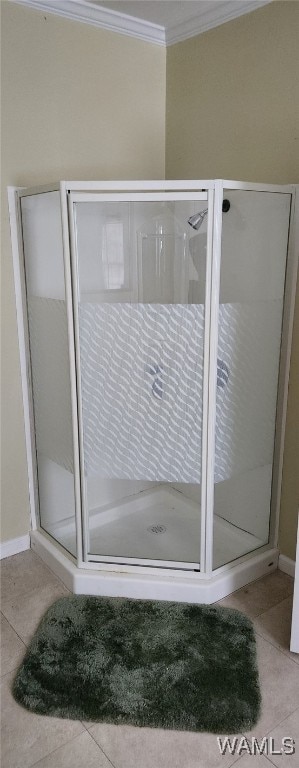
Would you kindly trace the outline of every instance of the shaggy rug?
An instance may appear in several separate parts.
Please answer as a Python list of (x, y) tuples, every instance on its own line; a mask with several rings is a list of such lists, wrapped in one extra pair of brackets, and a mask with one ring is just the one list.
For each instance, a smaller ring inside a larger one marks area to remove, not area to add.
[(258, 719), (260, 707), (260, 695), (253, 625), (249, 619), (237, 611), (222, 607), (165, 602), (79, 596), (58, 599), (43, 617), (13, 684), (14, 697), (22, 705), (35, 713), (91, 721), (185, 730), (230, 733), (250, 729)]

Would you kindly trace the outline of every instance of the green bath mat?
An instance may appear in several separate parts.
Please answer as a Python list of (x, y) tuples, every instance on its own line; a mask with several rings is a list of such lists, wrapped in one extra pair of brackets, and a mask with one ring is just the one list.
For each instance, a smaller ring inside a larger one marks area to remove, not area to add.
[(260, 696), (253, 625), (249, 619), (235, 610), (220, 607), (177, 603), (79, 596), (61, 598), (52, 605), (44, 617), (32, 641), (14, 682), (13, 693), (18, 702), (35, 713), (83, 720), (183, 730), (229, 733), (250, 729), (258, 720), (260, 705)]

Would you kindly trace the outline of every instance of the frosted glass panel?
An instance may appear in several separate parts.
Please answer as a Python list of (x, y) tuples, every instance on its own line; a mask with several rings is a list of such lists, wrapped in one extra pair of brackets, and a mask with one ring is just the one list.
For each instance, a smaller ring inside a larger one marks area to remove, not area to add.
[(85, 458), (85, 473), (97, 473), (99, 477), (176, 482), (201, 483), (201, 412), (204, 309), (202, 305), (121, 304), (99, 304), (83, 303), (80, 307), (80, 328)]
[(22, 226), (23, 231), (29, 334), (37, 457), (39, 508), (41, 527), (72, 553), (76, 555), (75, 513), (72, 424), (67, 324), (60, 202), (59, 191), (21, 198)]
[(80, 357), (82, 395), (85, 490), (89, 516), (89, 555), (192, 563), (199, 570), (200, 548), (200, 510), (204, 313), (206, 251), (206, 219), (199, 234), (190, 227), (187, 218), (208, 204), (186, 201), (171, 202), (97, 203), (90, 202), (74, 204), (78, 253)]
[(270, 514), (272, 472), (284, 289), (290, 206), (290, 195), (282, 194), (226, 190), (225, 197), (230, 200), (231, 208), (223, 217), (219, 319), (218, 358), (225, 367), (226, 379), (217, 389), (216, 410), (214, 541), (214, 568), (219, 566), (268, 543)]

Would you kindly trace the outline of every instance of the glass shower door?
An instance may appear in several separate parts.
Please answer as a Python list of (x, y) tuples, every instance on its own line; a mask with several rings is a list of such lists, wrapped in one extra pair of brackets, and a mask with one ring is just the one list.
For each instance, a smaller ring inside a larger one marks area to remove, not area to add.
[(268, 543), (269, 537), (272, 473), (284, 292), (290, 209), (290, 194), (228, 189), (224, 191), (224, 197), (230, 200), (230, 210), (223, 214), (218, 341), (218, 370), (217, 375), (213, 555), (213, 569), (219, 567)]
[(60, 197), (59, 190), (45, 193), (26, 195), (20, 197), (27, 302), (28, 324), (34, 419), (39, 523), (42, 529), (69, 551), (72, 555), (76, 556), (76, 539), (74, 461), (68, 336)]
[[(207, 193), (194, 194), (194, 199), (172, 194), (171, 199), (161, 195), (135, 196), (134, 201), (110, 197), (105, 200), (86, 195), (86, 200), (73, 198), (73, 215), (78, 281), (78, 325), (80, 348), (80, 387), (82, 395), (82, 444), (84, 456), (83, 488), (88, 542), (87, 559), (187, 567), (199, 570), (201, 535), (201, 456), (207, 225)], [(198, 211), (205, 211), (200, 231), (194, 230), (187, 220)]]

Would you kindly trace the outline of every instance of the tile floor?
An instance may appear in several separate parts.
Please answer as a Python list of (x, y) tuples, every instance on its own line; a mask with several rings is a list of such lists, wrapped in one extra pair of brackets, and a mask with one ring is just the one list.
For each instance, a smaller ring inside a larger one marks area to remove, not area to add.
[(261, 719), (252, 733), (245, 735), (259, 739), (266, 735), (274, 737), (276, 749), (281, 746), (281, 737), (290, 736), (298, 743), (295, 756), (244, 756), (220, 755), (216, 736), (209, 734), (174, 732), (152, 729), (87, 723), (37, 716), (25, 710), (15, 703), (10, 692), (10, 684), (32, 634), (45, 610), (55, 599), (69, 593), (63, 585), (33, 552), (29, 551), (1, 561), (2, 598), (1, 609), (1, 686), (2, 692), (1, 723), (2, 727), (1, 746), (2, 768), (112, 768), (229, 768), (232, 764), (239, 768), (266, 768), (272, 766), (291, 768), (299, 767), (299, 656), (288, 651), (290, 628), (293, 580), (278, 570), (224, 599), (221, 604), (240, 609), (251, 617), (256, 628), (263, 703)]

